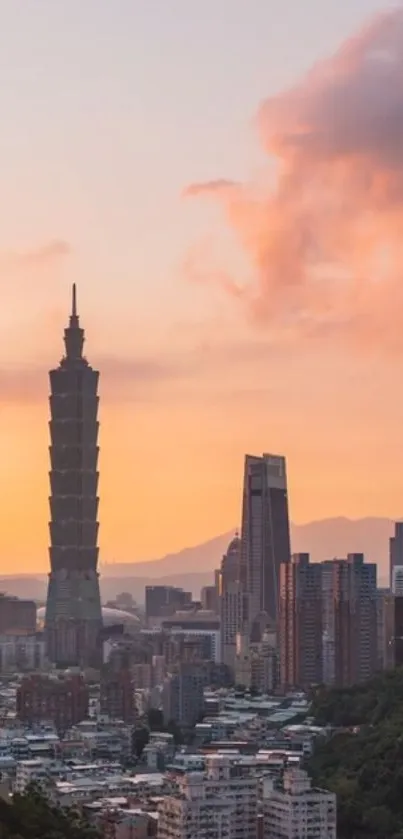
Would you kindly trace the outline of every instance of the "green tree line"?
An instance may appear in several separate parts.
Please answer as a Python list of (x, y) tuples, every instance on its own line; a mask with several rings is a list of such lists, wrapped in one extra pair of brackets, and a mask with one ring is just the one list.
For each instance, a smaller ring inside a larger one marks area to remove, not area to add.
[(403, 839), (403, 669), (399, 668), (381, 675), (361, 685), (339, 690), (321, 687), (316, 690), (313, 698), (312, 713), (318, 725), (333, 726), (337, 729), (326, 743), (319, 745), (309, 763), (309, 769), (316, 784), (336, 792), (338, 801), (338, 839)]

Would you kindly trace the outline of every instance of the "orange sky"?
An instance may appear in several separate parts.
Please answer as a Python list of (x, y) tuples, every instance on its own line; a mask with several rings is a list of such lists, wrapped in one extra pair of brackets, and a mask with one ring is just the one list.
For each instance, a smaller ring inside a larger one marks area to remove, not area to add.
[[(288, 455), (291, 513), (296, 522), (329, 515), (397, 515), (402, 512), (403, 484), (403, 448), (400, 441), (403, 424), (403, 398), (395, 383), (400, 379), (398, 361), (351, 356), (322, 344), (279, 348), (249, 333), (239, 322), (238, 339), (225, 324), (225, 340), (216, 341), (214, 328), (204, 326), (205, 341), (195, 345), (182, 338), (167, 342), (163, 353), (148, 357), (149, 371), (137, 379), (129, 368), (110, 370), (111, 362), (105, 357), (104, 377), (101, 370), (101, 533), (100, 538), (103, 561), (128, 561), (157, 556), (221, 533), (239, 522), (243, 453), (270, 450)], [(47, 569), (48, 431), (47, 366), (59, 357), (54, 333), (33, 336), (48, 347), (48, 362), (25, 370), (15, 367), (13, 384), (4, 381), (0, 420), (0, 448), (2, 475), (0, 484), (1, 532), (1, 572)], [(91, 348), (95, 342), (88, 327), (87, 357), (97, 359)], [(53, 326), (60, 340), (63, 318)], [(90, 320), (82, 310), (82, 324)]]
[[(159, 68), (158, 81), (144, 71), (150, 113), (130, 113), (134, 87), (124, 84), (134, 56), (148, 68), (149, 51), (137, 52), (123, 30), (108, 25), (111, 4), (103, 4), (104, 40), (93, 38), (89, 57), (87, 30), (79, 44), (76, 23), (68, 30), (50, 14), (31, 21), (47, 45), (49, 23), (55, 23), (53, 50), (40, 50), (16, 18), (10, 38), (10, 91), (18, 84), (19, 97), (3, 102), (5, 134), (0, 145), (3, 196), (0, 206), (0, 464), (0, 573), (42, 571), (48, 568), (48, 369), (59, 362), (72, 282), (77, 282), (81, 320), (86, 330), (88, 360), (101, 371), (100, 545), (103, 562), (149, 559), (203, 541), (239, 524), (244, 454), (267, 451), (287, 455), (291, 514), (296, 523), (332, 515), (401, 517), (403, 513), (403, 393), (402, 389), (403, 227), (403, 9), (382, 13), (338, 49), (328, 36), (329, 57), (309, 70), (305, 53), (295, 52), (295, 83), (266, 42), (273, 34), (268, 21), (259, 45), (259, 61), (239, 61), (229, 42), (225, 79), (261, 66), (262, 81), (242, 76), (233, 91), (205, 85), (206, 53), (217, 20), (188, 31), (190, 41), (168, 42), (178, 65)], [(254, 60), (259, 27), (246, 28), (245, 3), (236, 4), (239, 29)], [(188, 105), (174, 116), (168, 110), (182, 100), (153, 99), (173, 69), (169, 90), (178, 90)], [(196, 109), (193, 92), (181, 87), (191, 60), (199, 70), (201, 110)], [(326, 29), (327, 10), (309, 2), (313, 19)], [(275, 61), (280, 92), (264, 87)], [(215, 74), (220, 80), (223, 37), (218, 37)], [(373, 3), (354, 0), (355, 17)], [(66, 66), (79, 73), (74, 83), (63, 76)], [(105, 49), (110, 36), (120, 63)], [(261, 14), (270, 16), (267, 4), (256, 4)], [(288, 36), (290, 15), (285, 10), (284, 29)], [(342, 39), (347, 20), (336, 28)]]

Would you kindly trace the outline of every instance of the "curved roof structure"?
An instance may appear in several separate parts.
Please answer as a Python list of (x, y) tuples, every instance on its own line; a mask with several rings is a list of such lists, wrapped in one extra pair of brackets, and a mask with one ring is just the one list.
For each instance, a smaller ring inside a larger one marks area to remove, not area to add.
[[(110, 607), (102, 607), (102, 618), (104, 627), (110, 627), (108, 626), (123, 624), (126, 630), (132, 631), (140, 628), (140, 622), (138, 617), (132, 613)], [(42, 626), (45, 618), (45, 607), (41, 607), (37, 609), (37, 623)]]

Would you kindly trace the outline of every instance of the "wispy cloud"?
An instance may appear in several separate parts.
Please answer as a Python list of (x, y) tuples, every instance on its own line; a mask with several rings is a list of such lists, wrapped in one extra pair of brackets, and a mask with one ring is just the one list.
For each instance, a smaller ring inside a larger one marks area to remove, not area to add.
[(0, 251), (0, 272), (6, 270), (14, 270), (42, 267), (63, 260), (71, 254), (72, 250), (71, 245), (66, 241), (60, 239), (54, 239), (36, 247), (17, 250), (6, 250)]

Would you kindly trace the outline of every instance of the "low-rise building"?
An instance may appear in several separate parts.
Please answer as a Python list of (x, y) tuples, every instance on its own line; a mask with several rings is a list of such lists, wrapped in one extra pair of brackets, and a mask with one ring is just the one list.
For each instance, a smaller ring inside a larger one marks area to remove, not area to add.
[(267, 777), (263, 784), (263, 839), (295, 839), (295, 837), (304, 837), (304, 839), (337, 839), (336, 794), (321, 789), (313, 788), (306, 772), (298, 767), (285, 770), (282, 787), (277, 786), (273, 779)]

